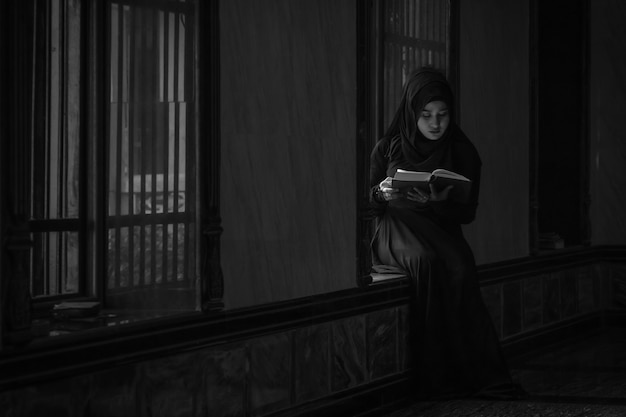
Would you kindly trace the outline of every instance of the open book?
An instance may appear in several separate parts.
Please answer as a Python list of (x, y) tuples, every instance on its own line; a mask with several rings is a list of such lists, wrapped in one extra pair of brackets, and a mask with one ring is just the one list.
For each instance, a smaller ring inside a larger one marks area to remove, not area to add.
[(430, 192), (429, 184), (433, 184), (437, 190), (444, 190), (449, 184), (454, 187), (450, 190), (449, 199), (454, 201), (464, 203), (469, 199), (471, 184), (471, 180), (460, 174), (444, 169), (437, 169), (431, 172), (421, 172), (398, 169), (397, 170), (392, 180), (392, 187), (400, 189), (403, 192), (407, 192), (415, 186), (426, 192)]

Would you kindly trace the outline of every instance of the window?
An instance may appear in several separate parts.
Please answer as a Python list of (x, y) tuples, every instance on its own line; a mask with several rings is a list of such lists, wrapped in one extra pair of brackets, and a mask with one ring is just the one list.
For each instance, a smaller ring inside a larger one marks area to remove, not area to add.
[(193, 13), (186, 2), (161, 3), (158, 7), (135, 6), (131, 4), (111, 3), (108, 57), (110, 99), (107, 111), (108, 133), (107, 190), (107, 277), (105, 289), (109, 307), (124, 307), (130, 302), (150, 310), (182, 310), (195, 308), (197, 293), (196, 249), (197, 225), (195, 214), (195, 142), (193, 132)]
[[(532, 29), (531, 68), (532, 107), (531, 112), (531, 156), (530, 167), (531, 179), (530, 202), (530, 251), (535, 254), (555, 249), (570, 248), (590, 245), (589, 150), (588, 115), (588, 52), (589, 35), (588, 30), (589, 2), (585, 0), (549, 2), (542, 2), (534, 0), (531, 4)], [(553, 162), (558, 160), (558, 168)]]
[(451, 18), (452, 6), (450, 0), (378, 0), (375, 13), (376, 23), (375, 61), (376, 65), (375, 75), (376, 85), (376, 119), (378, 124), (375, 131), (379, 137), (384, 133), (393, 116), (401, 97), (402, 88), (409, 74), (414, 70), (424, 66), (432, 66), (445, 72), (451, 81), (454, 75), (451, 60), (452, 51)]
[[(13, 33), (28, 31), (29, 40), (22, 43), (33, 51), (26, 65), (31, 76), (22, 78), (14, 94), (33, 97), (20, 105), (30, 116), (21, 119), (14, 130), (28, 132), (28, 143), (14, 144), (17, 160), (4, 170), (19, 179), (10, 192), (18, 199), (21, 192), (28, 197), (12, 207), (8, 217), (16, 224), (22, 217), (31, 243), (25, 267), (31, 301), (40, 317), (48, 316), (53, 306), (64, 301), (96, 301), (108, 312), (109, 322), (93, 321), (94, 326), (110, 325), (201, 310), (207, 302), (217, 305), (221, 296), (220, 277), (212, 281), (217, 255), (215, 234), (219, 229), (216, 195), (217, 156), (206, 157), (217, 146), (216, 111), (213, 101), (201, 96), (200, 83), (207, 95), (215, 92), (217, 63), (216, 38), (217, 7), (192, 0), (111, 0), (103, 2), (90, 0), (32, 0), (17, 7), (32, 17), (32, 28), (12, 27)], [(201, 14), (207, 18), (201, 31), (196, 23)], [(198, 83), (199, 68), (206, 68), (204, 81)], [(197, 141), (200, 133), (205, 133), (205, 144)], [(198, 118), (201, 100), (204, 120)], [(205, 166), (198, 169), (200, 159)]]

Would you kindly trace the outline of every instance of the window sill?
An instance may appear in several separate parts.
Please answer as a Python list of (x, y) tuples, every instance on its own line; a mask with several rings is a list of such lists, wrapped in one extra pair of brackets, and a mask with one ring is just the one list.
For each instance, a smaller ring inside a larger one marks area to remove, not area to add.
[[(81, 317), (61, 319), (40, 319), (33, 322), (32, 332), (35, 337), (40, 338), (55, 337), (75, 334), (90, 331), (99, 331), (110, 328), (117, 328), (128, 325), (145, 323), (152, 320), (165, 319), (173, 316), (171, 311), (132, 311), (126, 310), (122, 311), (108, 310), (103, 310), (97, 316), (91, 317)], [(182, 312), (178, 314), (193, 314), (198, 312)]]
[[(405, 304), (409, 301), (405, 284), (379, 286), (368, 291), (357, 288), (247, 308), (209, 313), (198, 312), (181, 314), (177, 316), (157, 317), (159, 313), (155, 311), (151, 319), (144, 316), (127, 323), (122, 322), (130, 318), (120, 316), (113, 318), (117, 324), (70, 332), (57, 336), (50, 336), (51, 323), (44, 320), (38, 321), (36, 327), (39, 337), (22, 346), (6, 347), (0, 354), (0, 390), (13, 389), (35, 383), (98, 371), (122, 364), (138, 362), (179, 353), (183, 350), (193, 350), (224, 343), (244, 340), (268, 334), (353, 316)], [(107, 310), (106, 314), (115, 314)]]

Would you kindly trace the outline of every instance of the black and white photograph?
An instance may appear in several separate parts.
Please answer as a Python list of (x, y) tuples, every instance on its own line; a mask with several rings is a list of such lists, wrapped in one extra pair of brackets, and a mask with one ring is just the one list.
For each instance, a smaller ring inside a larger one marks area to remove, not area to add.
[(0, 417), (626, 417), (626, 115), (626, 3), (620, 0), (3, 0), (0, 9)]

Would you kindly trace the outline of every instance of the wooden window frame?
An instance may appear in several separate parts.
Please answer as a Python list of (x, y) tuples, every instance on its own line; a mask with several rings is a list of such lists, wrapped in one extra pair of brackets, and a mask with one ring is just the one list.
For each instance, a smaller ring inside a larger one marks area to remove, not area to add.
[[(0, 211), (0, 221), (3, 245), (0, 260), (2, 269), (0, 293), (3, 301), (0, 312), (2, 327), (0, 347), (28, 343), (37, 337), (47, 335), (35, 321), (38, 310), (49, 312), (52, 300), (36, 305), (33, 301), (30, 291), (29, 257), (32, 250), (32, 241), (30, 235), (37, 224), (29, 222), (29, 140), (24, 140), (33, 134), (35, 117), (32, 113), (34, 86), (31, 79), (33, 62), (32, 54), (23, 53), (32, 49), (35, 38), (34, 16), (37, 10), (34, 1), (8, 2), (3, 8), (3, 29), (0, 39), (5, 58), (0, 65), (2, 80), (12, 80), (11, 85), (3, 83), (2, 108), (4, 112), (0, 116), (2, 163), (0, 189), (6, 197)], [(197, 1), (195, 5), (195, 39), (193, 93), (195, 97), (194, 128), (197, 139), (196, 172), (197, 181), (195, 209), (198, 213), (198, 248), (199, 292), (198, 311), (188, 313), (193, 316), (205, 312), (218, 311), (223, 308), (223, 281), (220, 263), (220, 237), (222, 232), (219, 205), (220, 122), (219, 25), (219, 2)], [(81, 73), (85, 75), (80, 87), (81, 102), (87, 109), (81, 113), (81, 138), (87, 138), (93, 151), (83, 153), (84, 177), (97, 181), (89, 186), (85, 180), (81, 186), (84, 198), (80, 222), (71, 221), (70, 227), (83, 229), (92, 228), (97, 239), (83, 240), (87, 259), (82, 262), (81, 270), (95, 285), (102, 286), (106, 275), (105, 265), (106, 235), (106, 162), (98, 155), (106, 155), (105, 127), (108, 92), (107, 87), (106, 54), (102, 47), (106, 38), (105, 16), (107, 3), (96, 0), (84, 0), (81, 5), (83, 22), (81, 34), (84, 44), (81, 50), (90, 52), (81, 54)], [(69, 226), (67, 222), (61, 221), (48, 225), (39, 224), (41, 230)], [(135, 324), (140, 326), (150, 320)]]

